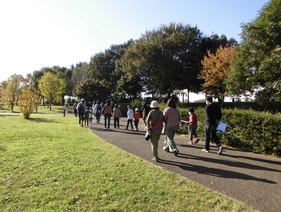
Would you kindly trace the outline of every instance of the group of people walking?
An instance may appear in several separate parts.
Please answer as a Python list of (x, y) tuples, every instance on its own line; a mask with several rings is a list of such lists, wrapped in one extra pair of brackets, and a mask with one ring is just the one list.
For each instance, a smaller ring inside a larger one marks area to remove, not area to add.
[[(197, 116), (193, 108), (189, 108), (189, 116), (188, 120), (182, 120), (179, 109), (176, 106), (174, 99), (169, 99), (163, 112), (159, 111), (159, 106), (157, 101), (150, 102), (147, 98), (145, 101), (141, 109), (135, 108), (135, 112), (129, 104), (127, 107), (127, 124), (125, 129), (129, 129), (134, 130), (133, 123), (134, 120), (135, 130), (138, 131), (139, 120), (143, 113), (143, 121), (145, 125), (145, 129), (150, 136), (150, 140), (153, 156), (152, 160), (156, 162), (160, 160), (158, 156), (158, 143), (162, 134), (164, 134), (165, 140), (165, 146), (162, 148), (167, 152), (172, 152), (176, 157), (179, 153), (179, 150), (174, 139), (177, 129), (182, 127), (184, 123), (188, 124), (189, 144), (192, 145), (197, 143), (201, 140), (197, 136)], [(114, 123), (114, 128), (120, 128), (119, 120), (122, 116), (120, 108), (110, 100), (106, 100), (106, 104), (102, 105), (98, 101), (93, 104), (91, 109), (85, 103), (85, 99), (81, 99), (81, 101), (74, 106), (74, 113), (79, 115), (79, 125), (83, 126), (84, 123), (88, 127), (89, 114), (94, 114), (97, 123), (99, 123), (102, 114), (104, 117), (104, 129), (109, 131), (111, 117), (113, 117)], [(201, 151), (206, 152), (210, 152), (210, 142), (212, 137), (218, 148), (218, 154), (222, 154), (222, 146), (217, 134), (217, 127), (222, 117), (221, 109), (213, 100), (211, 96), (207, 96), (205, 109), (206, 115), (206, 123), (204, 132), (205, 148)]]

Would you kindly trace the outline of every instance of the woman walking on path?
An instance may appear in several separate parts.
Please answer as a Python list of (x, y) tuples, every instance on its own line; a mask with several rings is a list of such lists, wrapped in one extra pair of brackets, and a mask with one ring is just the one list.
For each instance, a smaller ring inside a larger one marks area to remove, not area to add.
[(121, 110), (119, 109), (117, 104), (115, 104), (113, 111), (114, 125), (115, 130), (117, 126), (119, 129), (119, 120), (122, 116)]
[(156, 162), (160, 161), (159, 160), (158, 153), (158, 142), (160, 138), (162, 131), (163, 127), (166, 127), (166, 123), (165, 118), (162, 112), (160, 111), (159, 110), (158, 102), (156, 101), (152, 101), (150, 106), (152, 110), (148, 113), (147, 120), (146, 119), (148, 133), (151, 135), (151, 139), (150, 139), (153, 156), (152, 160)]
[(110, 126), (110, 121), (112, 114), (112, 108), (111, 101), (109, 100), (107, 100), (105, 105), (104, 106), (102, 110), (102, 114), (104, 115), (104, 129), (105, 129), (109, 130)]
[(176, 105), (173, 99), (169, 99), (167, 102), (167, 106), (164, 111), (163, 113), (165, 117), (167, 123), (166, 132), (166, 146), (164, 146), (164, 150), (169, 152), (173, 152), (176, 157), (180, 151), (178, 150), (175, 142), (174, 141), (174, 137), (179, 125), (182, 129), (182, 125), (180, 116), (180, 112), (176, 106)]

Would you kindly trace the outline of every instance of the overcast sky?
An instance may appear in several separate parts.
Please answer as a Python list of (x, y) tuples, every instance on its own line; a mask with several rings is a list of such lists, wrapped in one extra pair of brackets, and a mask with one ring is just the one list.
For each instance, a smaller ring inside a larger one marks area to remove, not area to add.
[(0, 82), (7, 79), (14, 74), (26, 75), (44, 67), (58, 66), (67, 68), (80, 62), (89, 62), (92, 56), (109, 48), (113, 44), (121, 44), (131, 39), (137, 39), (146, 32), (170, 23), (190, 24), (192, 27), (197, 26), (199, 30), (208, 36), (214, 34), (225, 35), (229, 38), (234, 37), (239, 43), (242, 23), (250, 22), (257, 17), (259, 11), (268, 0), (0, 0)]

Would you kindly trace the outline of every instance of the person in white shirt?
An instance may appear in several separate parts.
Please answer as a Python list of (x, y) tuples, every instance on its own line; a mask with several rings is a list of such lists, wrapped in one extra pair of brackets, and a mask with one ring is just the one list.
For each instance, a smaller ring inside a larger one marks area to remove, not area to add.
[(127, 113), (127, 124), (126, 129), (127, 131), (130, 123), (131, 126), (132, 131), (133, 129), (133, 122), (132, 124), (134, 116), (134, 112), (129, 104), (127, 107), (128, 108)]

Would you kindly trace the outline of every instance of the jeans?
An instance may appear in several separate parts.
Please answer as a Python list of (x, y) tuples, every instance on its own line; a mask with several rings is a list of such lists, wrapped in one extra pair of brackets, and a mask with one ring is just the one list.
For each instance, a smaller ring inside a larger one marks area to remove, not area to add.
[(104, 114), (104, 128), (110, 129), (108, 128), (110, 128), (110, 124), (111, 114)]
[(115, 117), (114, 120), (114, 128), (118, 127), (119, 129), (119, 117)]
[(219, 139), (217, 135), (217, 130), (216, 130), (218, 125), (216, 124), (211, 124), (207, 123), (205, 127), (205, 149), (209, 151), (210, 149), (210, 144), (211, 136), (218, 147), (221, 146), (220, 140)]

